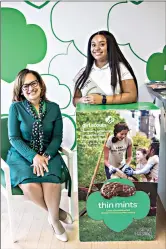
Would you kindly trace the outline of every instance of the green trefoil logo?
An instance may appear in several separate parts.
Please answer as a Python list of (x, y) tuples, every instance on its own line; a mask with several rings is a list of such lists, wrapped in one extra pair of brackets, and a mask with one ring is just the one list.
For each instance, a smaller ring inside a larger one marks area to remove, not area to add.
[[(150, 200), (148, 194), (142, 191), (136, 191), (136, 192), (133, 196), (125, 197), (119, 197), (115, 196), (110, 199), (106, 199), (101, 195), (100, 190), (96, 192), (91, 194), (88, 198), (86, 206), (87, 210), (88, 216), (94, 220), (103, 220), (104, 224), (112, 230), (116, 232), (120, 232), (125, 229), (132, 223), (134, 219), (142, 219), (146, 217), (150, 209)], [(134, 186), (133, 182), (132, 182), (127, 179), (114, 179), (106, 181), (109, 182), (118, 182), (120, 183), (129, 185), (134, 187)]]

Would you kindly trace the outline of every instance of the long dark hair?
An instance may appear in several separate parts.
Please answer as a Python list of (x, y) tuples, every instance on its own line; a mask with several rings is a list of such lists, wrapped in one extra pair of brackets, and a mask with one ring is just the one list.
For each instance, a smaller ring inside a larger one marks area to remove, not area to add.
[(151, 150), (153, 149), (154, 153), (153, 151), (154, 155), (158, 155), (159, 156), (160, 143), (158, 139), (154, 137), (150, 140), (152, 140), (152, 142), (150, 146), (150, 150)]
[(14, 84), (13, 95), (12, 102), (22, 101), (26, 98), (22, 95), (22, 85), (24, 84), (25, 76), (29, 73), (33, 74), (37, 79), (41, 88), (41, 96), (45, 101), (46, 99), (46, 86), (39, 73), (35, 71), (27, 69), (24, 69), (20, 71), (17, 76)]
[(125, 122), (120, 122), (114, 126), (114, 137), (112, 139), (112, 143), (116, 143), (119, 139), (116, 137), (117, 133), (122, 132), (120, 131), (125, 130), (129, 131), (129, 128)]
[(130, 73), (133, 77), (137, 90), (137, 97), (138, 95), (138, 91), (137, 80), (133, 71), (130, 65), (122, 53), (117, 43), (115, 38), (110, 32), (106, 31), (101, 31), (94, 33), (90, 38), (88, 42), (87, 57), (87, 64), (84, 71), (82, 73), (76, 81), (75, 88), (75, 93), (77, 89), (81, 90), (89, 76), (93, 64), (95, 59), (94, 58), (91, 53), (91, 42), (94, 36), (99, 35), (103, 35), (106, 39), (107, 43), (107, 47), (108, 61), (111, 72), (111, 79), (110, 86), (112, 86), (113, 92), (114, 94), (117, 84), (117, 73), (118, 75), (121, 92), (123, 92), (122, 89), (122, 84), (121, 80), (120, 67), (119, 63), (123, 63), (129, 71)]

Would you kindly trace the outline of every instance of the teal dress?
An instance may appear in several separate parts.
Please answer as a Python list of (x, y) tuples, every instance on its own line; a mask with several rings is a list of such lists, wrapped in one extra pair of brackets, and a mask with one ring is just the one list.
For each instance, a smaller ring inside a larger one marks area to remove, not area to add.
[(15, 102), (10, 106), (8, 122), (8, 130), (9, 140), (11, 144), (11, 147), (8, 152), (6, 161), (10, 168), (11, 185), (14, 187), (20, 184), (36, 182), (37, 183), (45, 182), (56, 183), (65, 183), (69, 190), (68, 195), (71, 196), (71, 179), (70, 174), (66, 165), (63, 159), (58, 151), (62, 142), (63, 126), (61, 113), (58, 104), (49, 101), (45, 101), (45, 105), (46, 111), (45, 115), (42, 121), (43, 125), (44, 141), (44, 152), (49, 154), (51, 158), (48, 163), (49, 172), (44, 172), (44, 177), (33, 174), (33, 167), (31, 167), (33, 159), (37, 152), (31, 148), (30, 149), (30, 144), (32, 132), (32, 127), (35, 120), (29, 113), (27, 110), (27, 100), (19, 102)]

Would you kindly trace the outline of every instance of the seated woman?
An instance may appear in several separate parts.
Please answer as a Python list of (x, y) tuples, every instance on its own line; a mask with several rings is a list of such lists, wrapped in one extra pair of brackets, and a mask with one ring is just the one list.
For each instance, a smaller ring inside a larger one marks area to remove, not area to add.
[(118, 45), (114, 36), (110, 32), (106, 31), (99, 31), (91, 36), (88, 43), (87, 64), (85, 68), (81, 69), (74, 79), (75, 84), (75, 88), (73, 100), (73, 104), (76, 106), (77, 103), (100, 104), (114, 104), (131, 103), (137, 101), (138, 93), (137, 81), (134, 73), (130, 65), (122, 53)]
[(13, 187), (19, 185), (25, 196), (36, 204), (48, 211), (48, 219), (58, 239), (64, 241), (68, 240), (65, 230), (60, 221), (71, 224), (72, 220), (70, 215), (59, 207), (61, 195), (61, 183), (66, 182), (69, 187), (69, 195), (70, 197), (71, 185), (71, 180), (69, 172), (61, 156), (58, 152), (62, 141), (62, 118), (59, 105), (46, 99), (46, 86), (40, 75), (35, 71), (27, 69), (23, 69), (18, 75), (14, 84), (13, 101), (9, 111), (8, 127), (9, 139), (12, 147), (9, 149), (6, 162), (7, 162), (10, 168), (11, 176), (11, 183)]

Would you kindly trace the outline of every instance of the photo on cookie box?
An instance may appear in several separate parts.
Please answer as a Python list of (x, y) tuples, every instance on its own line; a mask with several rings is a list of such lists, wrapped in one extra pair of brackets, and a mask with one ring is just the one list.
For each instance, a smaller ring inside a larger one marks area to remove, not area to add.
[[(78, 151), (77, 155), (78, 159), (78, 191), (80, 218), (79, 223), (80, 241), (106, 241), (141, 240), (151, 240), (155, 238), (156, 222), (156, 208), (157, 188), (159, 164), (160, 128), (160, 110), (115, 110), (107, 110), (100, 112), (87, 112), (77, 113), (77, 141)], [(103, 187), (105, 184), (108, 191), (104, 197)], [(133, 195), (130, 196), (130, 191), (133, 187)], [(107, 182), (114, 182), (109, 187)], [(112, 197), (107, 199), (107, 194)], [(142, 209), (145, 213), (141, 214)], [(114, 203), (114, 199), (118, 204)]]

